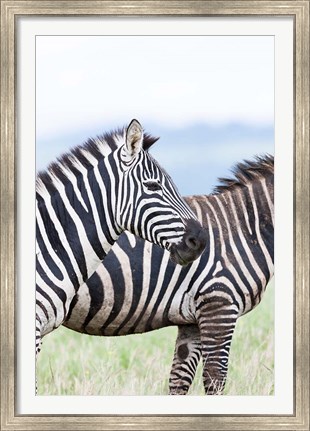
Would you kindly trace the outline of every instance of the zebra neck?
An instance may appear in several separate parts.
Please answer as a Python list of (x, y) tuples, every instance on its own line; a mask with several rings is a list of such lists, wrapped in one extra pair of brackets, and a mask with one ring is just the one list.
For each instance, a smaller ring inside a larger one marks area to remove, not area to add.
[(260, 178), (241, 187), (236, 187), (214, 195), (195, 196), (186, 198), (187, 202), (197, 215), (203, 226), (212, 230), (214, 234), (215, 242), (215, 254), (219, 256), (227, 252), (227, 247), (236, 247), (241, 250), (241, 255), (244, 247), (253, 249), (258, 248), (261, 250), (263, 265), (266, 269), (266, 275), (272, 276), (273, 272), (274, 248), (274, 218), (273, 195), (273, 175), (268, 178)]
[(118, 182), (118, 176), (114, 173), (113, 180), (110, 175), (113, 168), (107, 161), (107, 157), (98, 164), (83, 170), (79, 165), (79, 172), (66, 176), (65, 181), (55, 177), (50, 185), (42, 184), (37, 191), (37, 241), (38, 245), (37, 256), (41, 256), (48, 266), (54, 266), (59, 267), (60, 262), (64, 262), (64, 266), (61, 279), (67, 279), (65, 273), (75, 273), (72, 277), (73, 284), (78, 287), (92, 275), (120, 235), (121, 231), (115, 220), (115, 205)]

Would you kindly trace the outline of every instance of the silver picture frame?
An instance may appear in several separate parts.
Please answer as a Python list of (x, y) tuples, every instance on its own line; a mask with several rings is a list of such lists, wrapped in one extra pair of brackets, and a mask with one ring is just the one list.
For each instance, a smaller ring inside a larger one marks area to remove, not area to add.
[[(310, 216), (309, 199), (309, 55), (309, 1), (256, 0), (224, 1), (203, 0), (175, 1), (152, 0), (138, 1), (34, 1), (22, 0), (18, 1), (1, 1), (1, 274), (1, 390), (1, 430), (177, 430), (309, 430), (309, 224)], [(16, 119), (17, 115), (16, 82), (17, 61), (16, 56), (16, 17), (29, 16), (86, 16), (95, 15), (118, 16), (161, 16), (190, 17), (209, 16), (240, 17), (244, 16), (259, 17), (270, 16), (293, 17), (294, 25), (294, 296), (294, 413), (290, 415), (181, 415), (47, 415), (20, 415), (16, 413), (16, 333), (17, 329), (16, 284), (16, 249), (18, 241), (16, 228), (17, 188), (16, 178), (18, 154), (16, 144)]]

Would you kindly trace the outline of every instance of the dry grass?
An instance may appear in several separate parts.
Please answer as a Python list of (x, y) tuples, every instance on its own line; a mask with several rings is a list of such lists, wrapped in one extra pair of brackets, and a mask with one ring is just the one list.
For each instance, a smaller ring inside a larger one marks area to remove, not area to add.
[[(37, 366), (38, 395), (166, 395), (168, 391), (168, 381), (177, 330), (174, 326), (145, 334), (119, 337), (95, 337), (82, 335), (61, 327), (45, 338)], [(273, 395), (274, 373), (274, 306), (274, 285), (270, 285), (260, 305), (247, 315), (239, 319), (233, 340), (230, 357), (228, 377), (225, 391), (225, 395)], [(199, 366), (195, 380), (190, 390), (191, 395), (204, 395), (201, 374), (201, 366)]]

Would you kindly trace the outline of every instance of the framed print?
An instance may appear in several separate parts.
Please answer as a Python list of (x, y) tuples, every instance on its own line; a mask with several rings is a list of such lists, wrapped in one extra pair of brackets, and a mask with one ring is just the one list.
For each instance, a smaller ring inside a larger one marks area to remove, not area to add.
[[(309, 1), (230, 1), (89, 1), (85, 2), (5, 1), (1, 2), (1, 430), (114, 429), (154, 430), (188, 429), (247, 430), (309, 429)], [(102, 164), (109, 184), (131, 184), (120, 193), (124, 202), (128, 189), (128, 203), (119, 211), (118, 195), (100, 191), (102, 205), (98, 213), (92, 187), (99, 187)], [(46, 307), (47, 285), (66, 274), (74, 288), (72, 294), (55, 287)], [(147, 216), (131, 220), (137, 207), (158, 202), (151, 235), (146, 227), (153, 208), (147, 207)], [(179, 212), (185, 211), (195, 230), (201, 221), (205, 229), (187, 231), (173, 220)], [(204, 321), (204, 309), (211, 313), (219, 297), (225, 305), (223, 313)], [(123, 235), (105, 258), (113, 242), (127, 229), (156, 245)], [(142, 183), (134, 167), (139, 156), (146, 158)], [(42, 192), (57, 188), (62, 200), (52, 203)], [(45, 205), (43, 210), (36, 209), (35, 186)], [(139, 147), (144, 139), (156, 161)], [(179, 265), (171, 266), (168, 251), (160, 251), (159, 246), (166, 247)], [(49, 215), (51, 235), (42, 220), (43, 212)], [(37, 358), (34, 339), (40, 351), (40, 336), (48, 333)], [(262, 238), (272, 225), (272, 239), (265, 244)], [(50, 246), (59, 232), (65, 232), (58, 246)], [(174, 188), (171, 177), (188, 203), (186, 207)], [(75, 257), (92, 249), (90, 261)], [(70, 184), (70, 192), (62, 192), (62, 177)], [(259, 178), (260, 188), (257, 197), (251, 182)], [(48, 268), (44, 254), (59, 262)], [(248, 235), (244, 235), (237, 216), (240, 212)], [(103, 218), (111, 228), (100, 235)], [(90, 212), (93, 217), (85, 229), (81, 223), (82, 217), (88, 220)], [(257, 243), (265, 258), (256, 261)], [(211, 340), (224, 340), (216, 352)], [(41, 306), (35, 326), (35, 302)], [(236, 285), (223, 272), (229, 267)], [(248, 202), (243, 201), (243, 185), (248, 191)], [(200, 354), (202, 365), (193, 380)], [(140, 347), (135, 333), (144, 333)], [(168, 242), (182, 231), (184, 238)], [(165, 200), (165, 211), (157, 212)], [(89, 240), (96, 230), (96, 242)], [(170, 361), (174, 358), (169, 380)], [(161, 362), (167, 353), (168, 363)]]

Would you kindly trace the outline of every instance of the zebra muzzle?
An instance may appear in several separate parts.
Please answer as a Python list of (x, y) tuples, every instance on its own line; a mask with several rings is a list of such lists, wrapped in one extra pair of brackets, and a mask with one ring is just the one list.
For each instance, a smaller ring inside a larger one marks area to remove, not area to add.
[(186, 265), (192, 262), (198, 258), (204, 250), (206, 246), (208, 237), (206, 229), (202, 227), (198, 221), (192, 220), (187, 220), (186, 230), (182, 239), (178, 244), (172, 244), (170, 251), (170, 258), (174, 263), (182, 265)]

